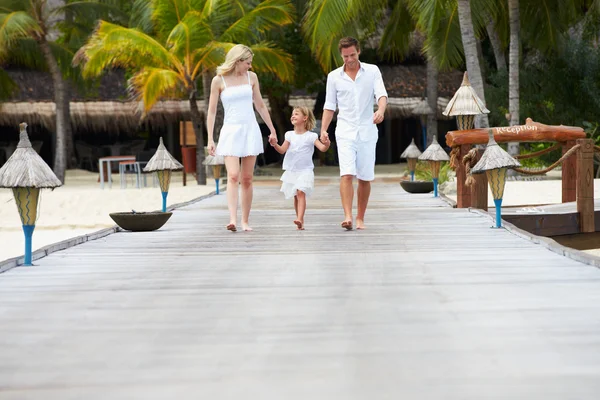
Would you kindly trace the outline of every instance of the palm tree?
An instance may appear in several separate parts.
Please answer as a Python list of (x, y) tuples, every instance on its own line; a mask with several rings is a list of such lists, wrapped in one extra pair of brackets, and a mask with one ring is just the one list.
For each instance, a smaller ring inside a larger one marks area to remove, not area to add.
[(201, 116), (197, 103), (197, 81), (206, 71), (211, 70), (221, 63), (226, 52), (236, 43), (247, 43), (255, 54), (253, 65), (256, 70), (272, 72), (285, 81), (291, 79), (293, 72), (290, 56), (267, 41), (262, 41), (264, 32), (279, 26), (291, 23), (293, 10), (288, 0), (271, 0), (241, 3), (233, 0), (199, 0), (191, 2), (186, 0), (138, 0), (133, 11), (138, 23), (138, 28), (129, 28), (101, 21), (86, 45), (79, 50), (74, 59), (74, 64), (83, 63), (83, 74), (87, 77), (99, 76), (108, 68), (123, 67), (135, 73), (129, 81), (130, 89), (143, 104), (145, 114), (162, 98), (188, 96), (191, 118), (197, 142), (197, 180), (199, 184), (206, 184), (206, 174), (202, 163), (204, 159), (204, 142)]
[[(519, 7), (519, 0), (508, 0), (509, 11), (510, 31), (509, 60), (509, 109), (510, 119), (509, 123), (511, 126), (515, 125), (519, 125), (520, 120), (519, 115), (519, 100), (520, 96), (519, 92), (520, 46), (520, 30)], [(507, 147), (508, 153), (514, 156), (519, 154), (519, 142), (510, 142)]]
[(68, 103), (65, 99), (65, 83), (63, 73), (74, 73), (70, 67), (70, 61), (72, 54), (66, 47), (54, 41), (50, 40), (49, 36), (54, 28), (51, 18), (55, 9), (51, 7), (46, 0), (0, 0), (0, 61), (32, 66), (39, 68), (47, 68), (51, 75), (54, 87), (54, 99), (56, 106), (56, 149), (53, 170), (60, 181), (64, 183), (67, 160), (67, 137), (70, 130), (70, 119)]

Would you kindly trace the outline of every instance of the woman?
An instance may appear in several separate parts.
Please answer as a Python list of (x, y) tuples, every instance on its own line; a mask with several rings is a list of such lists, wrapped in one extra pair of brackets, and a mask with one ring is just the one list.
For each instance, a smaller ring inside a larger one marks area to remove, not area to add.
[[(257, 75), (253, 72), (249, 71), (252, 65), (253, 53), (249, 47), (238, 44), (228, 52), (224, 63), (217, 68), (217, 75), (212, 79), (207, 118), (208, 142), (207, 146), (210, 155), (216, 154), (224, 157), (227, 171), (227, 197), (230, 220), (226, 228), (231, 231), (236, 232), (238, 193), (238, 183), (241, 183), (242, 230), (247, 231), (253, 230), (248, 223), (253, 194), (252, 184), (254, 168), (257, 156), (263, 152), (263, 144), (261, 132), (254, 113), (253, 101), (257, 111), (270, 130), (269, 140), (277, 138), (276, 133), (267, 108), (262, 100)], [(213, 134), (217, 105), (220, 96), (224, 109), (224, 123), (220, 133), (218, 146), (215, 150)]]

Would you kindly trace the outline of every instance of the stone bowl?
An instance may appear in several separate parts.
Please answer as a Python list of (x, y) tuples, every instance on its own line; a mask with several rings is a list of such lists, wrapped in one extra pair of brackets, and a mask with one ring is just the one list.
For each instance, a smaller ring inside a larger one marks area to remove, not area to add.
[(118, 226), (125, 230), (137, 232), (144, 231), (153, 231), (162, 227), (172, 215), (172, 212), (117, 212), (108, 214)]
[(434, 186), (432, 181), (400, 181), (400, 185), (406, 192), (411, 193), (428, 193), (433, 192)]

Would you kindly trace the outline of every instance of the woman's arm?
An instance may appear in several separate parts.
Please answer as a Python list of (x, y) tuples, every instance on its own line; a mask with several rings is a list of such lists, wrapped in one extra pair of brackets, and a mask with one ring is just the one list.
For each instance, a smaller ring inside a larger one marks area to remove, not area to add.
[(215, 76), (212, 81), (211, 84), (209, 102), (207, 116), (207, 129), (208, 139), (207, 148), (210, 155), (215, 155), (214, 132), (214, 126), (217, 109), (218, 99), (220, 94), (221, 88), (221, 80), (220, 76)]
[(251, 79), (252, 83), (253, 96), (253, 100), (257, 111), (269, 129), (270, 131), (270, 135), (269, 139), (273, 138), (277, 138), (276, 132), (269, 113), (267, 108), (264, 102), (260, 91), (259, 82), (257, 76), (254, 72), (250, 72)]

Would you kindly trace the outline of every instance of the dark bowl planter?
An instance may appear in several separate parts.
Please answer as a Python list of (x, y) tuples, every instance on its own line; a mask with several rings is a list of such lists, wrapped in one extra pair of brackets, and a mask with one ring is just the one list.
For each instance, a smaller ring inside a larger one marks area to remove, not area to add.
[(433, 181), (400, 181), (400, 184), (405, 191), (411, 193), (429, 193), (434, 190)]
[(172, 212), (141, 212), (137, 213), (129, 212), (119, 212), (115, 213), (110, 213), (109, 215), (119, 227), (125, 230), (138, 232), (139, 231), (153, 231), (162, 227), (172, 215)]

